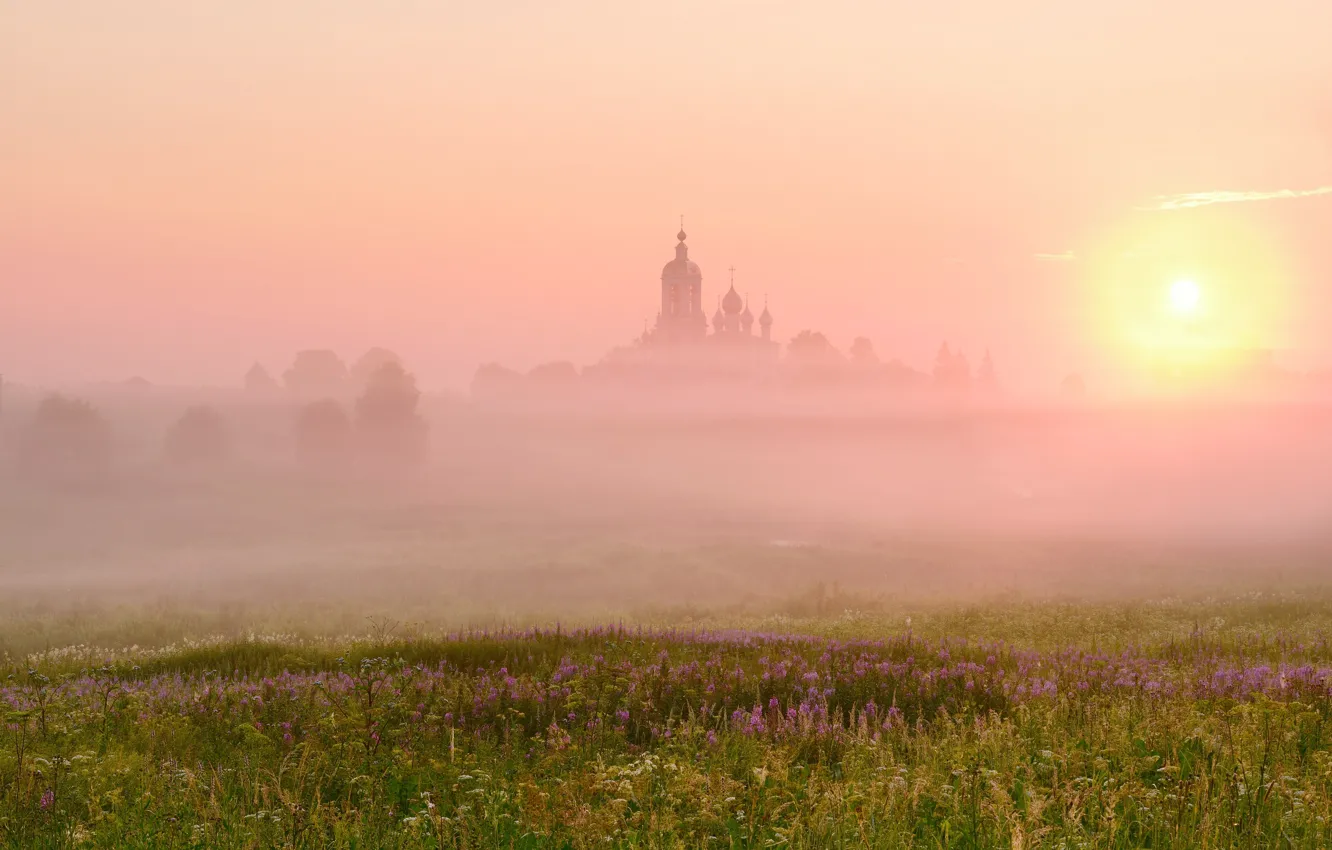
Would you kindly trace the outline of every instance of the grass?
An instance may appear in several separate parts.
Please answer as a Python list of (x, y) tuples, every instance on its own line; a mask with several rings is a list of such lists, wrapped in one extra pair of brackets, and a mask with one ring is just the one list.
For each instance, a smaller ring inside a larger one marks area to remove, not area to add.
[(1130, 603), (1015, 602), (854, 613), (825, 589), (816, 598), (791, 600), (791, 613), (697, 616), (683, 627), (439, 631), (376, 620), (356, 638), (320, 634), (220, 637), (118, 651), (75, 647), (9, 657), (0, 694), (6, 726), (0, 757), (0, 843), (15, 847), (1174, 847), (1325, 847), (1332, 841), (1332, 758), (1329, 754), (1332, 604), (1317, 594)]

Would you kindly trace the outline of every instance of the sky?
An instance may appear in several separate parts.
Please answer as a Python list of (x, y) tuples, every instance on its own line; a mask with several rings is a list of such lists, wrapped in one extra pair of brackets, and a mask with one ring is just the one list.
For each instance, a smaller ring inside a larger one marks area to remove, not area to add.
[[(844, 350), (857, 335), (872, 338), (879, 353), (926, 369), (944, 339), (976, 360), (987, 346), (1012, 384), (1050, 385), (1069, 370), (1101, 375), (1119, 365), (1164, 276), (1190, 275), (1226, 315), (1231, 341), (1278, 348), (1301, 363), (1332, 365), (1332, 5), (1323, 0), (1115, 0), (942, 0), (932, 3), (517, 0), (495, 3), (330, 0), (150, 2), (0, 2), (0, 373), (31, 382), (118, 380), (137, 374), (156, 382), (234, 384), (256, 359), (281, 372), (298, 348), (332, 347), (350, 360), (374, 344), (398, 350), (427, 387), (463, 387), (480, 362), (522, 368), (561, 358), (585, 365), (638, 334), (656, 312), (661, 266), (671, 259), (681, 213), (709, 304), (729, 284), (772, 309), (777, 339), (818, 329)], [(1122, 261), (1147, 250), (1172, 257), (1149, 267)]]

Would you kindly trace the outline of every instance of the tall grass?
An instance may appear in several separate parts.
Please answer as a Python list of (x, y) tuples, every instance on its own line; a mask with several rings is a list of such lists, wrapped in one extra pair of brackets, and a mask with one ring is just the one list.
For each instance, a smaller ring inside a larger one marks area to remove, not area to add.
[[(476, 630), (431, 634), (378, 620), (360, 637), (281, 635), (179, 641), (173, 646), (112, 651), (75, 646), (10, 660), (0, 692), (6, 735), (0, 747), (0, 842), (13, 847), (1047, 847), (1324, 847), (1332, 843), (1332, 758), (1328, 750), (1332, 653), (1321, 633), (1329, 615), (1308, 601), (1252, 598), (1136, 606), (1013, 605), (918, 612), (911, 615), (766, 616), (739, 625)], [(1026, 629), (1034, 640), (997, 640)]]

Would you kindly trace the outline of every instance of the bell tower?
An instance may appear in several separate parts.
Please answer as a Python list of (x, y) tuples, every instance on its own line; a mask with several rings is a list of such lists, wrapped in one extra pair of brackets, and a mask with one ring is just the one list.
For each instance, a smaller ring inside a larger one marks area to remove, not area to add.
[(658, 329), (667, 337), (673, 340), (700, 338), (706, 334), (706, 319), (702, 303), (702, 277), (700, 267), (689, 259), (682, 216), (681, 227), (677, 235), (678, 243), (675, 248), (675, 258), (664, 266), (661, 277), (661, 304), (657, 322)]

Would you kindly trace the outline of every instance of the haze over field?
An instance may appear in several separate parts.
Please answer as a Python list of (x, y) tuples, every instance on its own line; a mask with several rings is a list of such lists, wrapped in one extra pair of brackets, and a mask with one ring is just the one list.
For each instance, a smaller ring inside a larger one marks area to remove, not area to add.
[[(218, 398), (232, 444), (227, 458), (182, 463), (164, 449), (164, 438), (186, 401), (168, 391), (116, 392), (97, 401), (114, 428), (116, 459), (99, 477), (60, 483), (21, 469), (13, 453), (0, 494), (0, 586), (15, 648), (35, 639), (20, 624), (53, 618), (80, 631), (119, 610), (134, 618), (183, 610), (237, 629), (254, 622), (353, 627), (372, 614), (435, 624), (660, 619), (681, 612), (812, 613), (810, 597), (839, 586), (839, 610), (989, 603), (1002, 599), (1152, 599), (1322, 587), (1328, 579), (1332, 514), (1332, 410), (1321, 408), (999, 408), (986, 411), (928, 408), (877, 417), (723, 416), (651, 412), (508, 411), (473, 402), (431, 402), (423, 408), (431, 430), (431, 454), (412, 470), (302, 463), (291, 399)], [(33, 409), (11, 399), (9, 421), (27, 423)], [(22, 452), (24, 429), (16, 424), (8, 444)]]

